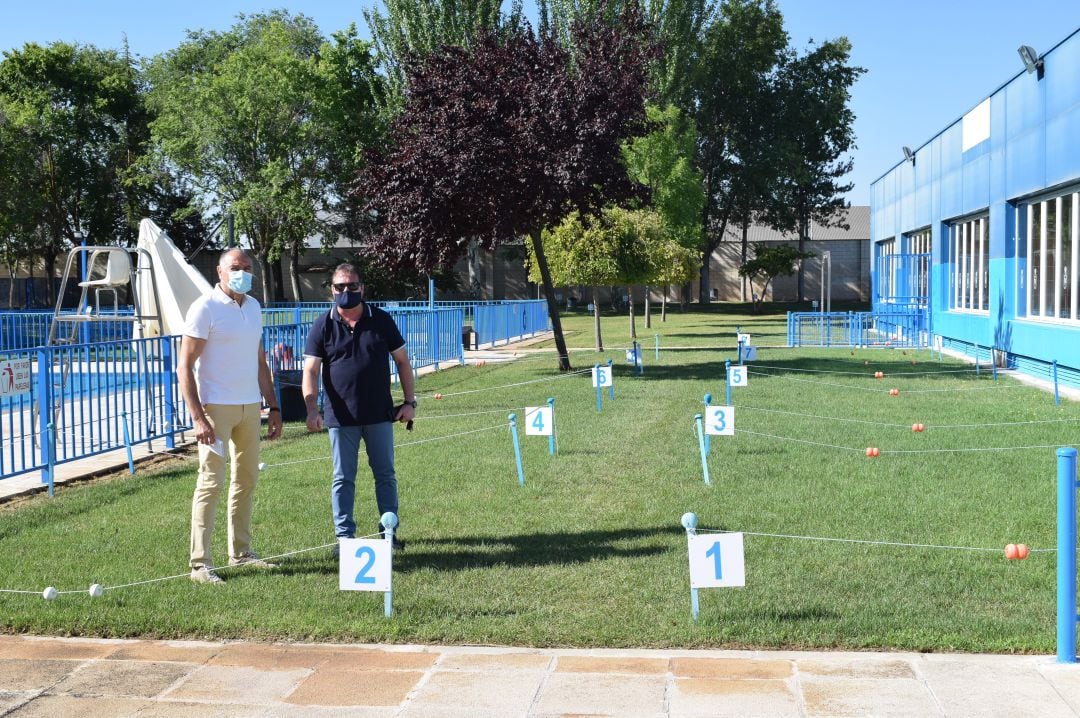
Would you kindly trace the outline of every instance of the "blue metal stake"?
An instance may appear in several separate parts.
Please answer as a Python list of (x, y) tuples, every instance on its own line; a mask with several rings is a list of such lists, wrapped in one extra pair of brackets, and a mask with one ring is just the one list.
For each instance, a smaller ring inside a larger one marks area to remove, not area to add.
[[(383, 527), (384, 537), (391, 553), (391, 558), (393, 555), (393, 542), (394, 532), (399, 523), (398, 518), (394, 512), (385, 512), (380, 518), (380, 522)], [(384, 616), (388, 618), (392, 617), (393, 611), (393, 607), (392, 598), (393, 594), (392, 587), (392, 573), (391, 575), (391, 589), (384, 593)]]
[(123, 435), (129, 467), (129, 473), (133, 475), (135, 474), (135, 470), (133, 462), (133, 457), (126, 412), (121, 412)]
[[(161, 383), (161, 390), (164, 398), (165, 420), (165, 428), (166, 433), (165, 442), (167, 449), (175, 449), (175, 437), (174, 430), (175, 422), (174, 387), (172, 353), (171, 340), (167, 337), (161, 337), (163, 375)], [(278, 406), (280, 406), (280, 394), (278, 393)], [(133, 467), (130, 473), (134, 474)]]
[(741, 339), (737, 343), (738, 358), (737, 358), (740, 365), (743, 363), (743, 343)]
[(1052, 365), (1053, 375), (1055, 402), (1056, 405), (1060, 405), (1060, 400), (1058, 380), (1058, 364), (1055, 358)]
[[(681, 519), (681, 523), (687, 533), (688, 543), (689, 548), (689, 540), (696, 535), (696, 528), (698, 520), (695, 514), (691, 512), (686, 512)], [(696, 622), (699, 615), (699, 600), (698, 589), (691, 587), (691, 601), (692, 619)]]
[(725, 371), (726, 393), (726, 406), (732, 406), (731, 394), (730, 373), (731, 361), (725, 361)]
[(607, 361), (608, 372), (609, 378), (609, 400), (614, 400), (613, 375), (613, 360), (609, 358)]
[(660, 354), (660, 343), (659, 334), (654, 334), (655, 348), (655, 360), (659, 362)]
[[(708, 410), (710, 406), (712, 397), (710, 393), (706, 393), (704, 396), (705, 416), (708, 416)], [(707, 454), (711, 452), (711, 446), (710, 437), (707, 433), (704, 438), (705, 446), (705, 451)]]
[(556, 432), (555, 413), (554, 409), (555, 401), (555, 397), (549, 397), (546, 402), (551, 409), (552, 434), (549, 437), (549, 455), (555, 455), (556, 451)]
[(1077, 448), (1063, 447), (1057, 450), (1057, 655), (1057, 663), (1077, 663), (1077, 586)]
[(703, 424), (703, 419), (701, 414), (696, 414), (694, 418), (697, 434), (702, 465), (705, 486), (711, 485), (707, 462), (707, 457), (704, 440), (705, 434)]
[(46, 447), (47, 453), (48, 497), (54, 497), (55, 471), (56, 437), (55, 426), (51, 421), (47, 426), (47, 443)]
[(524, 478), (522, 462), (519, 439), (517, 429), (516, 414), (510, 413), (508, 419), (513, 441), (517, 470), (519, 481), (519, 485), (523, 486), (525, 482)]
[(596, 388), (597, 398), (597, 409), (598, 413), (602, 411), (602, 387), (599, 381), (599, 372), (600, 364), (594, 364), (594, 374), (597, 378)]
[(643, 374), (643, 353), (641, 344), (635, 340), (634, 343), (634, 347), (635, 363), (637, 367), (637, 372), (639, 376)]
[(974, 346), (974, 353), (976, 372), (977, 376), (981, 375), (980, 374), (979, 348), (980, 346), (976, 343)]

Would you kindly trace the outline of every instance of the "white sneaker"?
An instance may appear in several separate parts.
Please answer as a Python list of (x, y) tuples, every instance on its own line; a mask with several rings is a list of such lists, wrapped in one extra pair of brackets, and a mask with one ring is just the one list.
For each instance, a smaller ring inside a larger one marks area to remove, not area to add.
[(277, 564), (270, 563), (261, 559), (253, 552), (248, 552), (236, 557), (229, 558), (229, 566), (247, 566), (262, 569), (270, 569), (277, 568)]
[(224, 583), (224, 580), (216, 574), (213, 566), (200, 566), (193, 567), (190, 576), (191, 581), (196, 583), (211, 584), (219, 584)]

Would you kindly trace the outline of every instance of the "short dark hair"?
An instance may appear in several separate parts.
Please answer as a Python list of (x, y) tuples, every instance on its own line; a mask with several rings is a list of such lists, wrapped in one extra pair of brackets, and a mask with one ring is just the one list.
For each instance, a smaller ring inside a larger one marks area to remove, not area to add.
[(351, 263), (341, 263), (335, 267), (332, 277), (340, 273), (350, 273), (355, 275), (360, 283), (363, 283), (364, 279), (360, 269), (355, 265)]

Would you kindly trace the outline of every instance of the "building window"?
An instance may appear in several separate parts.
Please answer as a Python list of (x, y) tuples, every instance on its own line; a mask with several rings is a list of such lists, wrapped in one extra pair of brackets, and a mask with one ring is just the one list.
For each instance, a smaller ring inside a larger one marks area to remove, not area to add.
[(950, 309), (984, 312), (989, 312), (989, 218), (987, 214), (954, 222), (950, 225), (951, 275)]
[(931, 252), (931, 229), (927, 228), (908, 235), (908, 253), (912, 256), (910, 261), (914, 264), (912, 268), (914, 302), (922, 306), (927, 306), (929, 294), (929, 283)]
[(1080, 233), (1080, 192), (1071, 192), (1062, 195), (1026, 204), (1026, 255), (1027, 263), (1026, 300), (1028, 317), (1074, 320), (1080, 320), (1077, 304), (1077, 293), (1074, 288), (1079, 248), (1075, 244)]
[(878, 301), (885, 302), (894, 302), (896, 295), (896, 269), (894, 257), (896, 253), (896, 241), (893, 237), (876, 242), (875, 251), (876, 284)]

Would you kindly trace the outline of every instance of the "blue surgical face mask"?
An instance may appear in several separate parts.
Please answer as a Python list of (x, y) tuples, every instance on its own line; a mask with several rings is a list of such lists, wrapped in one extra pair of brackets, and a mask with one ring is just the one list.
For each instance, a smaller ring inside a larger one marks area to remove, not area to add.
[(334, 294), (335, 304), (340, 308), (347, 309), (351, 309), (361, 305), (363, 298), (363, 293), (359, 291), (347, 291)]
[(229, 277), (227, 285), (233, 291), (238, 293), (245, 294), (251, 290), (253, 275), (249, 272), (242, 270), (235, 270), (227, 272)]

